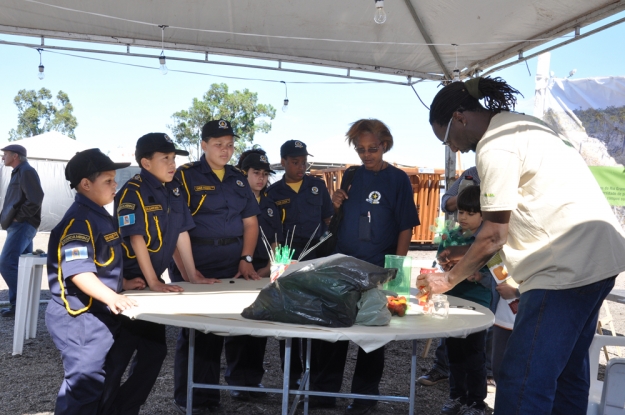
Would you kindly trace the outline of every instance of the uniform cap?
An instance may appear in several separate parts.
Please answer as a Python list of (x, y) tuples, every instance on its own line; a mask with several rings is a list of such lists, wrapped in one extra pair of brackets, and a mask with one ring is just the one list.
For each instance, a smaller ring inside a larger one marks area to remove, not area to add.
[(8, 151), (13, 152), (22, 156), (27, 157), (27, 152), (26, 148), (20, 145), (15, 144), (11, 144), (1, 149), (3, 151)]
[(270, 164), (266, 155), (255, 153), (248, 154), (243, 160), (241, 167), (242, 170), (246, 171), (250, 168), (267, 171), (272, 174), (275, 173), (273, 170), (271, 170)]
[(65, 169), (65, 177), (70, 183), (70, 188), (76, 188), (82, 179), (90, 176), (96, 173), (101, 172), (115, 170), (127, 167), (131, 164), (129, 163), (115, 163), (97, 148), (93, 148), (76, 153), (68, 162)]
[(139, 160), (144, 156), (150, 153), (156, 152), (167, 153), (173, 152), (177, 155), (189, 156), (188, 151), (177, 149), (172, 139), (167, 134), (161, 133), (150, 133), (139, 138), (136, 145), (135, 154), (136, 158)]
[(208, 122), (203, 126), (202, 131), (202, 140), (206, 141), (211, 138), (216, 138), (224, 136), (229, 136), (239, 137), (235, 135), (230, 122), (222, 119), (218, 120), (213, 120)]
[(295, 157), (307, 155), (313, 155), (308, 153), (306, 144), (301, 141), (297, 140), (288, 140), (281, 146), (280, 151), (281, 158), (291, 157)]

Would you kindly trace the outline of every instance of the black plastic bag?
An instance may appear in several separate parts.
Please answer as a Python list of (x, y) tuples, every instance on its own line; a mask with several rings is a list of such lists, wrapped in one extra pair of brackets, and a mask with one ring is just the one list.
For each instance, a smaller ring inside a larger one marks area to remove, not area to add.
[(358, 311), (357, 304), (363, 292), (376, 287), (395, 277), (397, 270), (382, 268), (349, 256), (338, 254), (324, 258), (320, 258), (291, 265), (282, 276), (262, 290), (253, 304), (246, 308), (241, 314), (244, 318), (298, 324), (313, 324), (329, 327), (349, 327), (354, 324)]

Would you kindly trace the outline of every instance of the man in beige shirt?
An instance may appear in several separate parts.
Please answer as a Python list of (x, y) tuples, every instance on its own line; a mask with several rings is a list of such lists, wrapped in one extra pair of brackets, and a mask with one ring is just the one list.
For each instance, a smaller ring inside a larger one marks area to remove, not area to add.
[[(464, 83), (451, 83), (438, 93), (431, 106), (430, 120), (435, 136), (454, 151), (476, 151), (477, 167), (482, 180), (481, 207), (485, 224), (475, 242), (449, 273), (420, 275), (417, 282), (419, 288), (430, 293), (445, 292), (481, 267), (493, 254), (502, 248), (502, 256), (521, 293), (519, 310), (502, 364), (495, 405), (495, 414), (586, 414), (589, 385), (588, 349), (592, 340), (601, 304), (614, 285), (616, 275), (625, 270), (625, 237), (598, 185), (579, 154), (541, 121), (533, 117), (509, 112), (514, 107), (516, 90), (498, 78), (476, 78)], [(456, 261), (462, 253), (449, 251), (441, 252), (439, 262)], [(466, 407), (457, 413), (480, 414)]]

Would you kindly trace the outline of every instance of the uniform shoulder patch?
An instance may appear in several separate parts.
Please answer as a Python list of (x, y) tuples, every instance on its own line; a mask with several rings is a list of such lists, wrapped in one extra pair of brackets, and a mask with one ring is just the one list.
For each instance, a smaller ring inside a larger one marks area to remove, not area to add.
[(118, 206), (117, 210), (118, 214), (120, 211), (128, 209), (128, 210), (132, 210), (134, 211), (136, 207), (136, 204), (132, 203), (123, 203)]
[(142, 179), (140, 174), (137, 174), (132, 177), (132, 180), (136, 180), (137, 181), (142, 182)]
[(200, 163), (200, 161), (194, 161), (196, 162), (191, 162), (184, 164), (179, 167), (179, 169), (188, 169), (192, 167), (198, 166)]
[(73, 234), (66, 235), (61, 241), (61, 246), (65, 245), (70, 242), (76, 241), (80, 241), (85, 243), (89, 243), (91, 238), (87, 235), (79, 233), (71, 233)]

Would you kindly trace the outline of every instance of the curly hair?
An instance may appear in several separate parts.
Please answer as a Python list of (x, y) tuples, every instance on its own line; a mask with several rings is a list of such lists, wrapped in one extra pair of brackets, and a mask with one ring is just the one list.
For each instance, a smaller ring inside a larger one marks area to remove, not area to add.
[(356, 146), (359, 136), (363, 133), (370, 133), (376, 137), (383, 145), (384, 143), (385, 152), (387, 152), (393, 147), (393, 138), (388, 127), (382, 122), (376, 119), (360, 119), (352, 124), (346, 135), (346, 140), (350, 146)]

